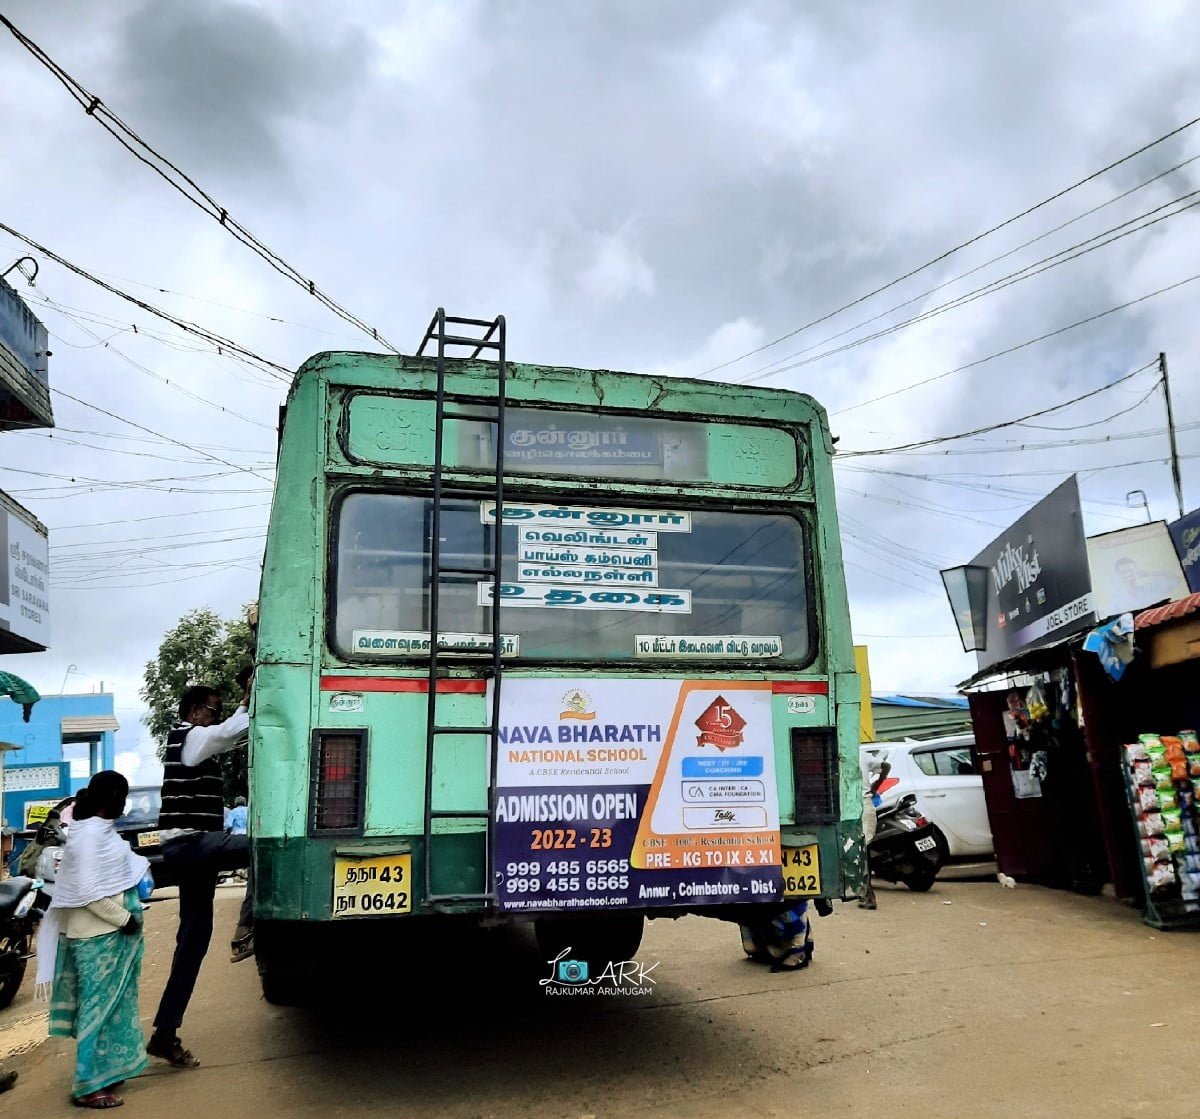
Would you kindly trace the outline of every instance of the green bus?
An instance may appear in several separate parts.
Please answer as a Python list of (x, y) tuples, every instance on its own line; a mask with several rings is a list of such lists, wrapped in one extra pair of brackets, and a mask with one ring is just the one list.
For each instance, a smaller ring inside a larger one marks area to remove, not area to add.
[(303, 1002), (321, 990), (316, 960), (410, 930), (532, 922), (539, 946), (587, 969), (634, 957), (647, 919), (693, 914), (741, 922), (794, 898), (844, 899), (859, 893), (864, 867), (860, 818), (859, 701), (831, 471), (833, 444), (823, 408), (795, 392), (629, 373), (508, 363), (504, 320), (455, 319), (438, 310), (415, 357), (342, 352), (316, 354), (297, 372), (281, 415), (278, 468), (260, 588), (250, 754), (250, 795), (258, 968), (269, 1001)]

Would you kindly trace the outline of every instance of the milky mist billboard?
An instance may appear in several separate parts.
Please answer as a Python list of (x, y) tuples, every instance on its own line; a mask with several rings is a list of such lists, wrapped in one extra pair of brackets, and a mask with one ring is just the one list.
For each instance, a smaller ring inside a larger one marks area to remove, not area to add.
[(1188, 583), (1191, 593), (1200, 593), (1200, 508), (1187, 514), (1169, 526), (1169, 531)]
[(978, 653), (979, 668), (986, 668), (1029, 648), (1055, 641), (1097, 624), (1077, 480), (1073, 474), (982, 550), (971, 563), (989, 571), (986, 648)]

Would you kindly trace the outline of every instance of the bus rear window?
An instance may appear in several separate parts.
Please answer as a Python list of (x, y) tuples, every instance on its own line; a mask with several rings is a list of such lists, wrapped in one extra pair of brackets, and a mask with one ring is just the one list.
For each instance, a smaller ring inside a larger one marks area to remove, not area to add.
[[(808, 662), (812, 657), (806, 528), (798, 518), (778, 514), (671, 508), (558, 506), (509, 502), (500, 528), (503, 549), (501, 621), (506, 656), (529, 660), (592, 662), (650, 660), (666, 663), (757, 661)], [(337, 510), (331, 636), (336, 651), (351, 658), (394, 659), (428, 654), (431, 502), (428, 498), (360, 491), (345, 496)], [(438, 627), (442, 642), (470, 647), (490, 641), (491, 580), (452, 574), (441, 581)], [(491, 502), (461, 501), (443, 506), (441, 560), (443, 567), (479, 567), (489, 562), (496, 525)]]

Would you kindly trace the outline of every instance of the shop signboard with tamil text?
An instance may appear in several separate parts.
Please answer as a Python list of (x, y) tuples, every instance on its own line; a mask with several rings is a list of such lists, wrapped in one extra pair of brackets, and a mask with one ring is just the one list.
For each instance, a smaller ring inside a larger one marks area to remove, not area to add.
[(0, 553), (4, 567), (3, 576), (0, 580), (0, 652), (29, 652), (46, 650), (50, 643), (49, 563), (47, 531), (33, 516), (14, 502), (0, 495)]
[(989, 570), (986, 647), (977, 654), (981, 670), (1009, 658), (1023, 650), (1054, 641), (1094, 626), (1097, 620), (1076, 477), (1072, 475), (1001, 534), (975, 557), (972, 564)]

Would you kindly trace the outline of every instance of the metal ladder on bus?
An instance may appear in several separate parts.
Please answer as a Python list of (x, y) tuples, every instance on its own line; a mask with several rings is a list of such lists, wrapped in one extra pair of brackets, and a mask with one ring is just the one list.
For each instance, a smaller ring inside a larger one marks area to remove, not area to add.
[[(442, 307), (435, 312), (416, 354), (427, 357), (426, 348), (436, 344), (436, 400), (428, 607), (430, 636), (426, 741), (424, 809), (424, 903), (428, 908), (480, 901), (495, 902), (497, 897), (491, 826), (499, 741), (499, 708), (502, 667), (502, 638), (500, 630), (501, 557), (502, 553), (501, 515), (504, 483), (503, 456), (506, 391), (505, 317), (486, 320), (448, 316)], [(490, 622), (490, 646), (466, 651), (454, 650), (453, 663), (480, 665), (493, 681), (488, 722), (483, 726), (464, 726), (439, 723), (437, 713), (437, 688), (443, 656), (451, 650), (441, 643), (439, 610), (441, 585), (446, 576), (475, 576), (491, 579)], [(487, 809), (435, 808), (437, 743), (445, 735), (485, 737), (488, 745)], [(438, 820), (484, 820), (484, 889), (480, 892), (434, 893), (433, 886), (433, 841)], [(490, 494), (443, 484), (446, 421), (455, 419), (489, 423), (494, 427), (495, 472)], [(476, 500), (490, 496), (494, 500), (496, 512), (490, 561), (476, 567), (443, 563), (441, 552), (442, 517), (446, 501)], [(483, 408), (474, 400), (470, 411), (463, 409), (466, 402), (446, 391), (446, 357), (477, 358), (482, 351), (489, 351), (497, 370), (495, 397)]]

